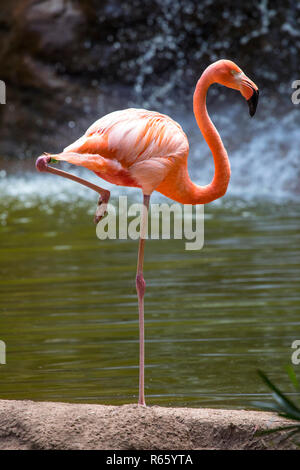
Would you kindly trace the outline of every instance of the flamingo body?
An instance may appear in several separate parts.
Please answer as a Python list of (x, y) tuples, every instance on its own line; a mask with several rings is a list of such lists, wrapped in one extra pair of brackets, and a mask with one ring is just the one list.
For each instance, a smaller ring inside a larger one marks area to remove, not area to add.
[(60, 160), (64, 160), (76, 165), (83, 166), (93, 171), (103, 179), (117, 185), (137, 187), (142, 188), (144, 194), (151, 194), (166, 178), (171, 171), (186, 165), (189, 147), (187, 138), (180, 125), (169, 117), (160, 113), (143, 109), (135, 109), (131, 108), (110, 113), (93, 123), (82, 137), (64, 149), (63, 153), (54, 157)]
[(47, 154), (38, 158), (36, 164), (37, 170), (59, 175), (77, 182), (94, 190), (100, 195), (94, 221), (98, 222), (105, 214), (110, 192), (84, 179), (48, 165), (52, 159), (61, 160), (90, 169), (103, 179), (117, 185), (137, 187), (142, 189), (144, 202), (141, 223), (136, 280), (136, 286), (138, 298), (140, 343), (139, 374), (139, 405), (145, 405), (144, 386), (144, 304), (145, 284), (143, 273), (145, 234), (150, 195), (155, 190), (176, 201), (186, 204), (205, 204), (223, 196), (226, 192), (230, 177), (230, 166), (227, 152), (217, 131), (209, 117), (206, 106), (206, 97), (208, 89), (214, 82), (239, 91), (248, 102), (250, 116), (254, 115), (258, 100), (258, 89), (254, 82), (248, 78), (236, 64), (228, 60), (220, 60), (208, 66), (197, 82), (193, 100), (194, 114), (200, 130), (212, 153), (215, 169), (213, 180), (205, 186), (199, 186), (191, 181), (188, 173), (187, 162), (189, 147), (187, 138), (180, 125), (166, 115), (142, 109), (129, 109), (113, 112), (103, 117), (90, 126), (84, 135), (57, 155)]

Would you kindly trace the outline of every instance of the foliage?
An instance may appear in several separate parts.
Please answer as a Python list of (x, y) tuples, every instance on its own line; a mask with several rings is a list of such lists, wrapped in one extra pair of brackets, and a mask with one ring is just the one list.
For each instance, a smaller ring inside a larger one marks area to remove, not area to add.
[[(291, 424), (286, 426), (282, 426), (258, 432), (262, 435), (276, 433), (283, 431), (287, 431), (287, 433), (281, 441), (289, 439), (293, 437), (297, 437), (296, 444), (300, 447), (300, 404), (295, 404), (283, 393), (279, 389), (267, 376), (265, 373), (259, 370), (258, 373), (262, 379), (271, 391), (274, 402), (266, 403), (258, 401), (253, 402), (253, 406), (269, 411), (275, 411), (281, 416), (290, 420), (291, 420)], [(294, 371), (290, 366), (287, 370), (289, 377), (296, 391), (299, 392), (300, 388), (299, 382)]]

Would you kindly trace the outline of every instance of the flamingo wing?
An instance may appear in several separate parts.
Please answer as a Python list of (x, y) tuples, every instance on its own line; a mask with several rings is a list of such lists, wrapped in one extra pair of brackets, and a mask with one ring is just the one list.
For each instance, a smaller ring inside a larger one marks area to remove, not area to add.
[(102, 178), (119, 185), (141, 187), (146, 194), (150, 194), (165, 178), (171, 169), (186, 160), (189, 148), (188, 141), (180, 125), (167, 116), (156, 112), (139, 109), (128, 109), (111, 113), (103, 117), (90, 126), (84, 135), (72, 144), (64, 149), (63, 153), (59, 154), (55, 158), (88, 168)]

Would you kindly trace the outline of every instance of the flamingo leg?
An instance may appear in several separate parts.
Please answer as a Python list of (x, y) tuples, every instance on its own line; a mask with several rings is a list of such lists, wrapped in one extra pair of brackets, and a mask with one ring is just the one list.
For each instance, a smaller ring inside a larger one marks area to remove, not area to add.
[(100, 221), (105, 214), (110, 195), (109, 191), (98, 186), (84, 179), (62, 170), (52, 167), (48, 165), (51, 159), (51, 155), (46, 155), (38, 157), (36, 163), (36, 167), (38, 171), (42, 172), (46, 172), (58, 175), (76, 182), (81, 184), (93, 190), (99, 194), (99, 198), (95, 216), (94, 218), (94, 222), (97, 223)]
[[(144, 248), (145, 244), (145, 238), (147, 225), (150, 196), (144, 194), (142, 217), (140, 228), (140, 235), (136, 279), (136, 286), (138, 298), (139, 316), (139, 341), (140, 345), (139, 358), (139, 399), (138, 404), (145, 406), (144, 385), (144, 297), (146, 284), (143, 275)], [(105, 214), (105, 211), (110, 195), (109, 191), (100, 187), (81, 178), (62, 170), (54, 168), (49, 165), (51, 159), (51, 155), (45, 155), (38, 158), (36, 162), (36, 167), (39, 172), (46, 172), (58, 175), (79, 183), (95, 191), (100, 195), (94, 220), (96, 224)]]
[(145, 244), (145, 237), (148, 219), (148, 211), (149, 207), (150, 195), (144, 195), (142, 217), (140, 228), (140, 237), (139, 242), (138, 257), (136, 279), (136, 286), (138, 298), (139, 318), (139, 397), (138, 404), (145, 406), (144, 385), (144, 297), (146, 284), (143, 275), (144, 248)]

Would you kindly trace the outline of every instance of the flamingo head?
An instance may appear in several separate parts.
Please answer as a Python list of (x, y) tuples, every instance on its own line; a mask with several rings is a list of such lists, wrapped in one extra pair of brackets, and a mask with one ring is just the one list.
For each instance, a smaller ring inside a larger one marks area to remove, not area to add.
[(249, 113), (251, 117), (254, 116), (258, 102), (259, 92), (257, 85), (249, 78), (245, 75), (243, 71), (233, 62), (229, 60), (219, 60), (212, 65), (213, 82), (215, 82), (225, 86), (231, 88), (238, 90), (247, 101), (249, 108)]

